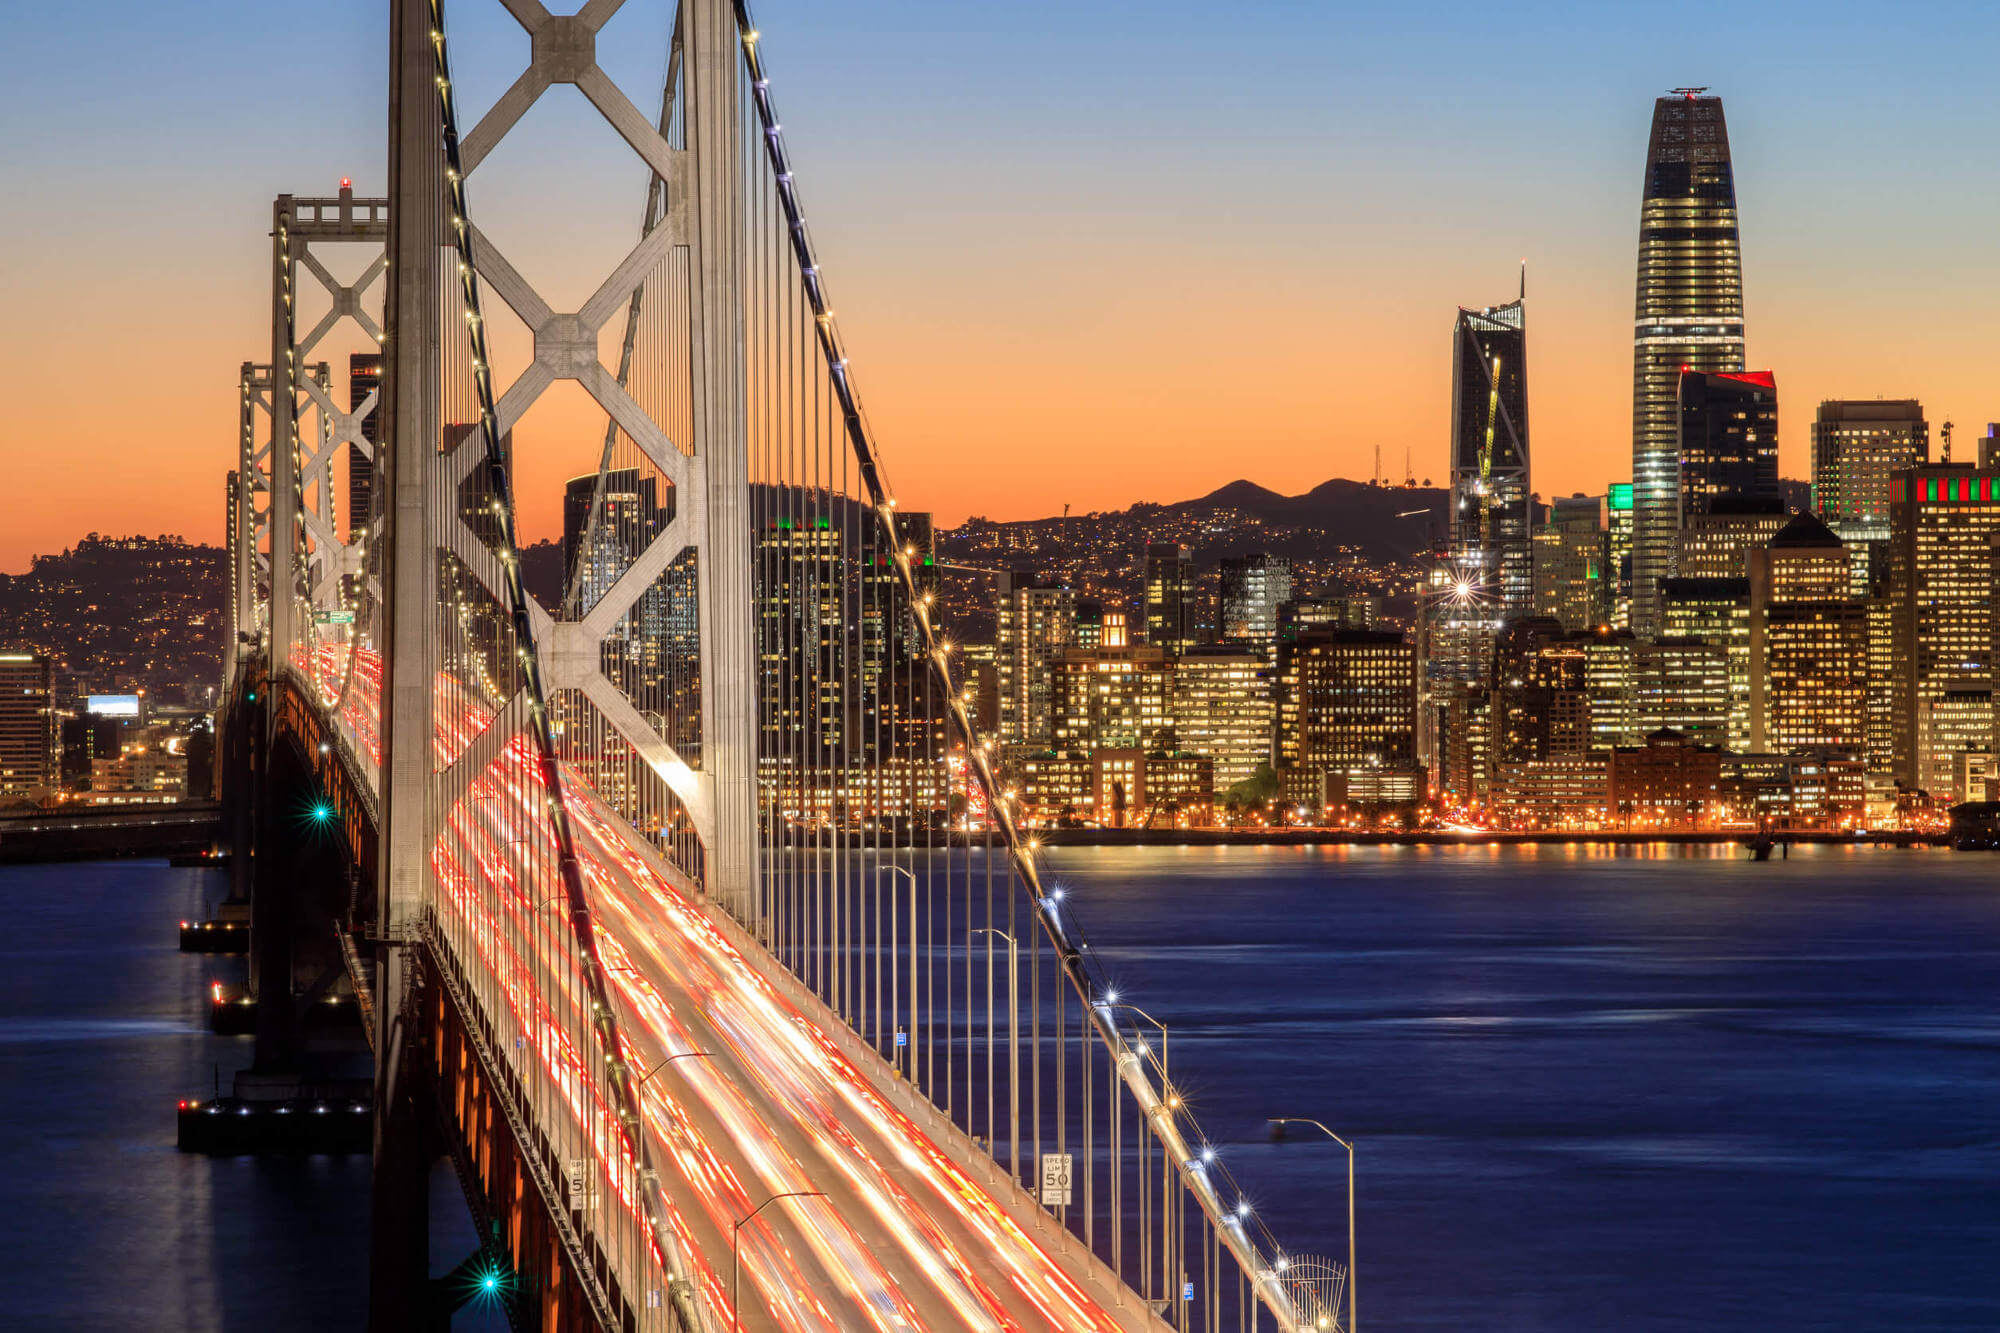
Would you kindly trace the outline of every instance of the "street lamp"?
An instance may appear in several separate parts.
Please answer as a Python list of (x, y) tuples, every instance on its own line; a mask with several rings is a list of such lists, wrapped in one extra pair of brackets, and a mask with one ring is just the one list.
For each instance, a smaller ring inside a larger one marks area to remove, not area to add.
[(1354, 1146), (1318, 1120), (1306, 1118), (1268, 1118), (1274, 1139), (1283, 1139), (1286, 1125), (1303, 1124), (1316, 1128), (1345, 1149), (1348, 1156), (1348, 1238), (1349, 1259), (1347, 1281), (1349, 1322), (1347, 1333), (1356, 1333), (1356, 1296), (1358, 1281), (1355, 1265), (1355, 1182)]
[(731, 1285), (731, 1326), (733, 1333), (740, 1333), (742, 1325), (738, 1300), (738, 1244), (741, 1228), (774, 1203), (784, 1199), (811, 1197), (826, 1198), (825, 1193), (818, 1191), (788, 1191), (772, 1195), (743, 1218), (733, 1223), (731, 1240), (732, 1250)]
[(642, 1085), (667, 1065), (679, 1059), (695, 1057), (712, 1058), (712, 1053), (704, 1051), (684, 1051), (664, 1057), (641, 1075), (634, 1083), (635, 1090)]
[[(917, 878), (909, 868), (895, 865), (877, 865), (878, 883), (881, 873), (901, 875), (909, 884), (909, 953), (908, 976), (910, 1015), (906, 1077), (914, 1083), (916, 1079), (917, 1028), (919, 1011)], [(901, 1002), (897, 994), (898, 982), (894, 962), (897, 949), (896, 911), (892, 893), (889, 916), (891, 932), (890, 1001), (892, 1031)], [(892, 1037), (891, 1052), (892, 1064), (897, 1061)], [(877, 981), (877, 1000), (879, 1005), (881, 988)], [(878, 1038), (880, 1026), (878, 1017)]]
[[(1023, 1179), (1020, 1160), (1020, 1070), (1018, 1032), (1018, 948), (1016, 939), (1007, 931), (996, 928), (977, 928), (970, 932), (974, 935), (992, 934), (1006, 941), (1008, 953), (1010, 1133), (1010, 1170)], [(991, 1125), (991, 1077), (989, 1069), (988, 1084), (989, 1107), (988, 1112), (989, 1133)], [(988, 1048), (990, 1053), (992, 1040), (990, 1002), (988, 1008)]]

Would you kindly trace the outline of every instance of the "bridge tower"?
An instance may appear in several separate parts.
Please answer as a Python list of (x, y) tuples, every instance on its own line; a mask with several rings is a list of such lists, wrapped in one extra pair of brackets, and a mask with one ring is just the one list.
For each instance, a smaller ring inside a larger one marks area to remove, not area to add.
[[(392, 0), (382, 448), (376, 482), (383, 497), (379, 563), (381, 685), (378, 909), (375, 1245), (372, 1303), (377, 1327), (391, 1327), (423, 1278), (422, 1115), (413, 1099), (411, 997), (422, 989), (420, 934), (439, 926), (432, 849), (473, 786), (509, 755), (533, 751), (552, 787), (557, 761), (578, 762), (576, 735), (590, 733), (595, 753), (615, 744), (633, 756), (637, 800), (676, 841), (676, 857), (709, 896), (740, 913), (752, 912), (758, 872), (755, 670), (745, 352), (740, 26), (730, 0), (682, 0), (660, 113), (649, 120), (599, 67), (598, 37), (620, 0), (593, 0), (574, 15), (552, 15), (536, 0), (503, 0), (530, 40), (529, 63), (477, 125), (456, 124), (445, 21), (435, 0)], [(652, 178), (641, 236), (580, 307), (561, 310), (525, 279), (466, 207), (482, 166), (545, 92), (569, 85), (593, 106)], [(548, 607), (525, 593), (513, 510), (514, 428), (545, 391), (562, 380), (579, 384), (608, 419), (591, 523), (619, 442), (671, 497), (670, 513), (606, 585)], [(679, 573), (692, 573), (699, 690), (641, 704), (605, 666), (604, 642)], [(678, 421), (641, 402), (631, 386), (660, 348), (634, 345), (642, 298), (656, 300), (665, 273), (685, 300), (687, 413)], [(569, 880), (579, 968), (597, 970), (564, 816), (510, 835), (519, 878), (560, 896)], [(517, 319), (531, 348), (517, 374), (500, 383), (484, 329), (499, 318)], [(637, 1110), (614, 1031), (596, 1034), (608, 1101)], [(600, 359), (600, 334), (617, 314), (626, 317), (624, 354), (615, 373)], [(662, 1300), (693, 1328), (691, 1296), (670, 1260)], [(630, 1243), (562, 1233), (586, 1275), (585, 1246)], [(672, 1242), (655, 1217), (649, 1240), (671, 1256)], [(658, 1192), (639, 1150), (642, 1195)]]

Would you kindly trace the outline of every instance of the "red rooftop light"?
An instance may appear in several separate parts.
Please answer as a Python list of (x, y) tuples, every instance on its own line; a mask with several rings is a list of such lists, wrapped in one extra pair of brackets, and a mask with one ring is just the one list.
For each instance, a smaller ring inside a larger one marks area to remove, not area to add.
[(352, 186), (351, 178), (346, 177), (342, 177), (340, 181), (340, 189), (345, 190), (350, 190)]

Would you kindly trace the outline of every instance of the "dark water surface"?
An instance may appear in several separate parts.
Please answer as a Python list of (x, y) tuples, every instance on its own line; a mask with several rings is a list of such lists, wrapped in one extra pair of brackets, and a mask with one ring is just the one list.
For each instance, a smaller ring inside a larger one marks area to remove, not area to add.
[[(1344, 1250), (1344, 1157), (1329, 1142), (1267, 1142), (1266, 1115), (1315, 1116), (1360, 1143), (1360, 1303), (1371, 1330), (2000, 1329), (2000, 856), (1830, 848), (1759, 866), (1737, 858), (1531, 849), (1058, 849), (1050, 863), (1085, 931), (1127, 995), (1172, 1025), (1173, 1063), (1198, 1115), (1278, 1235), (1300, 1250)], [(173, 1104), (242, 1062), (247, 1044), (207, 1035), (202, 983), (231, 965), (176, 953), (174, 926), (220, 888), (208, 872), (132, 863), (0, 869), (0, 911), (9, 925), (0, 977), (0, 1243), (12, 1270), (0, 1327), (296, 1330), (361, 1326), (368, 1170), (362, 1158), (268, 1161), (183, 1157), (173, 1149)], [(464, 1211), (441, 1173), (434, 1212), (451, 1222)]]
[(1191, 1104), (1278, 1236), (1300, 1249), (1344, 1249), (1345, 1158), (1332, 1143), (1263, 1139), (1265, 1116), (1314, 1116), (1358, 1143), (1360, 1316), (1375, 1329), (1634, 1330), (2000, 1329), (2000, 857), (1832, 847), (1757, 866), (1736, 850), (1651, 857), (1580, 848), (1059, 850), (1051, 861), (1085, 930), (1127, 996), (1171, 1023), (1175, 1071), (1192, 1086)]

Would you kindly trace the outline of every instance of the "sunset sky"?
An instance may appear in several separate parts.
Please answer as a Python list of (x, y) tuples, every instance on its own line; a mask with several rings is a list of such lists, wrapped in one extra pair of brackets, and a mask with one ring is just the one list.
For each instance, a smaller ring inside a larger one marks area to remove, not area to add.
[[(757, 9), (776, 92), (868, 409), (905, 507), (1007, 518), (1189, 497), (1241, 476), (1290, 493), (1335, 475), (1368, 476), (1379, 443), (1386, 473), (1443, 479), (1453, 308), (1508, 300), (1528, 259), (1533, 485), (1546, 497), (1629, 476), (1632, 290), (1640, 183), (1652, 97), (1677, 84), (1705, 84), (1724, 96), (1738, 171), (1751, 366), (1777, 372), (1786, 475), (1805, 476), (1808, 422), (1823, 396), (1915, 396), (1968, 440), (2000, 415), (1995, 80), (2000, 11), (1988, 4), (1602, 4), (1094, 3), (1090, 0), (765, 0)], [(268, 359), (269, 212), (273, 194), (382, 190), (386, 4), (113, 3), (81, 11), (56, 4), (9, 9), (10, 78), (0, 89), (0, 451), (0, 571), (96, 530), (220, 538), (224, 471), (234, 462), (238, 363)], [(633, 235), (646, 184), (629, 153), (581, 151), (553, 126), (496, 164), (487, 204), (540, 201), (515, 243), (558, 286), (589, 241)], [(664, 63), (666, 6), (636, 1), (607, 34), (606, 64), (643, 107)], [(475, 111), (519, 68), (523, 52), (477, 18), (486, 0), (452, 0), (467, 65), (490, 56), (497, 73), (460, 78)], [(587, 222), (553, 204), (554, 184), (593, 209)], [(523, 498), (543, 527), (555, 498)]]

